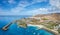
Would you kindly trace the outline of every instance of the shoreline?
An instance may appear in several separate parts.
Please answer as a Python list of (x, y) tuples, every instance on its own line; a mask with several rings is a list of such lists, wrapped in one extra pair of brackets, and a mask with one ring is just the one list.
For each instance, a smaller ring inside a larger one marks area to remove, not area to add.
[(48, 31), (49, 32), (53, 33), (55, 35), (59, 35), (59, 33), (57, 31), (50, 29), (47, 28), (42, 25), (36, 25), (28, 24), (28, 26), (31, 26), (38, 27), (38, 29), (43, 29)]

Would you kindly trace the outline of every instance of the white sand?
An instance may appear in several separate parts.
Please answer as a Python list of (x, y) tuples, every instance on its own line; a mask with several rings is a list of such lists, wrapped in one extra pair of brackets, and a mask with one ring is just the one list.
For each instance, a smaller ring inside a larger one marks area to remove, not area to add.
[(45, 28), (44, 27), (43, 25), (36, 25), (28, 24), (28, 26), (32, 26), (41, 28)]

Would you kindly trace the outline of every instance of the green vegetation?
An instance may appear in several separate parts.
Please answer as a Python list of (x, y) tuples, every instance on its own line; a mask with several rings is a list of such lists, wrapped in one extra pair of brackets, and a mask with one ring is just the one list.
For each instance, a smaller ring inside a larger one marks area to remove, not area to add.
[(59, 24), (52, 21), (50, 21), (46, 23), (44, 22), (39, 24), (41, 24), (47, 27), (48, 28), (53, 29), (55, 29), (53, 28)]
[(44, 18), (41, 20), (48, 20), (48, 18)]
[(57, 31), (60, 33), (60, 27)]
[[(53, 29), (54, 30), (56, 26), (60, 25), (59, 24), (59, 22), (56, 23), (55, 21), (48, 21), (49, 20), (47, 18), (43, 18), (43, 20), (47, 20), (47, 21), (41, 22), (39, 22), (41, 21), (37, 19), (33, 19), (29, 18), (31, 19), (27, 18), (29, 19), (18, 20), (17, 23), (17, 25), (20, 27), (27, 28), (27, 22), (25, 21), (28, 21), (28, 23), (34, 25), (34, 24), (37, 25), (43, 25), (48, 28), (51, 29)], [(58, 29), (59, 34), (60, 33), (60, 29)]]
[(56, 26), (59, 25), (53, 22), (48, 22), (47, 25), (48, 23), (47, 27), (51, 29), (52, 29)]
[(18, 27), (21, 27), (26, 28), (27, 26), (26, 22), (22, 21), (18, 21), (17, 23)]

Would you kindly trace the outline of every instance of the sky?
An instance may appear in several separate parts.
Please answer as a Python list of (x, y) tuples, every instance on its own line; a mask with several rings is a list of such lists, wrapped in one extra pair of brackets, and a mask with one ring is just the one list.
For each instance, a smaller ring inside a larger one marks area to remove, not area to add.
[(0, 0), (0, 15), (34, 15), (41, 14), (54, 13), (60, 13), (60, 3), (59, 5), (60, 1), (60, 0)]

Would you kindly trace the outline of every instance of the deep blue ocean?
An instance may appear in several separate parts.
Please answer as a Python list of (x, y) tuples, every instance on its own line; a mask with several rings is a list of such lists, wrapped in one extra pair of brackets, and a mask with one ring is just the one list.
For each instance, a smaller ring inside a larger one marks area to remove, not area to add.
[(37, 30), (36, 29), (38, 28), (35, 27), (31, 27), (33, 26), (27, 27), (26, 29), (24, 28), (20, 28), (22, 27), (18, 28), (16, 24), (12, 24), (7, 31), (2, 30), (2, 26), (3, 27), (10, 22), (16, 20), (28, 17), (31, 17), (29, 16), (0, 16), (0, 35), (53, 35), (53, 34), (43, 29)]

